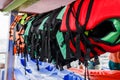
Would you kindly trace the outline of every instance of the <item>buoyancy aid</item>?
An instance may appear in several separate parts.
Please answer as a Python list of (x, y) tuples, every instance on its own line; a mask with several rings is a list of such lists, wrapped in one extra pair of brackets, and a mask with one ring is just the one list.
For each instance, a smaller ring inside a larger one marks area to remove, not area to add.
[[(93, 56), (102, 54), (106, 52), (115, 52), (119, 50), (120, 49), (119, 30), (119, 26), (116, 25), (116, 23), (119, 23), (119, 20), (116, 19), (116, 21), (114, 20), (108, 20), (108, 19), (119, 18), (120, 16), (120, 1), (116, 0), (112, 1), (108, 0), (77, 0), (71, 4), (68, 5), (63, 17), (61, 27), (61, 31), (66, 32), (70, 30), (72, 32), (77, 33), (76, 37), (73, 37), (75, 42), (77, 42), (76, 38), (80, 40), (78, 41), (80, 45), (79, 47), (81, 51), (81, 53), (84, 53), (85, 55), (87, 47), (89, 48), (92, 47), (90, 50), (90, 57), (94, 57)], [(70, 43), (70, 47), (75, 53), (77, 52), (77, 48), (75, 44), (74, 46), (72, 42)], [(68, 26), (67, 22), (69, 22), (69, 27), (66, 26)], [(115, 38), (113, 40), (109, 38)], [(92, 34), (97, 34), (99, 35), (94, 35)], [(79, 58), (81, 55), (78, 56), (78, 57)], [(80, 36), (83, 35), (85, 36)], [(70, 9), (71, 7), (71, 11)], [(104, 29), (103, 27), (104, 25)], [(101, 35), (103, 36), (100, 36)], [(114, 37), (113, 36), (114, 34)]]

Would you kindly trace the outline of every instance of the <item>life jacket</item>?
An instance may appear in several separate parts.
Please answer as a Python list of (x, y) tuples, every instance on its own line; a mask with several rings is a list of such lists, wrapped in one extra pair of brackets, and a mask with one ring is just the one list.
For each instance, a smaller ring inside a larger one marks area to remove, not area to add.
[(34, 17), (33, 17), (27, 21), (25, 25), (24, 24), (25, 30), (23, 36), (25, 44), (26, 46), (27, 44), (27, 51), (30, 51), (29, 46), (30, 45), (28, 37), (31, 26), (32, 22), (34, 19)]
[(14, 45), (13, 43), (14, 48), (13, 46), (14, 49), (13, 54), (17, 53), (18, 49), (17, 48), (17, 41), (18, 37), (16, 33), (19, 31), (16, 32), (17, 28), (15, 28), (19, 25), (18, 24), (22, 17), (21, 15), (16, 15), (18, 16), (15, 16), (14, 20), (11, 24), (10, 27), (9, 36), (9, 40), (13, 40)]
[(24, 24), (25, 24), (27, 20), (30, 20), (28, 19), (32, 16), (31, 15), (25, 14), (21, 15), (16, 15), (13, 22), (12, 23), (10, 29), (10, 40), (13, 40), (14, 44), (14, 49), (15, 47), (14, 52), (15, 53), (19, 53), (17, 54), (21, 53), (24, 53), (24, 46), (25, 46), (23, 37), (24, 29)]
[(18, 16), (15, 16), (14, 20), (10, 25), (9, 38), (10, 40), (14, 40), (13, 39), (14, 28), (17, 24), (17, 22), (18, 22), (21, 20), (22, 16), (20, 15), (16, 15)]
[[(37, 61), (38, 62), (39, 59), (41, 61), (46, 61), (47, 58), (49, 63), (50, 62), (56, 63), (57, 66), (62, 68), (62, 66), (68, 64), (72, 61), (76, 59), (76, 58), (73, 57), (73, 53), (69, 53), (69, 52), (66, 48), (66, 44), (67, 40), (65, 38), (65, 34), (67, 34), (60, 31), (60, 27), (62, 20), (62, 18), (66, 9), (66, 7), (63, 7), (59, 8), (49, 12), (37, 15), (28, 21), (25, 26), (26, 26), (25, 32), (24, 33), (24, 37), (23, 35), (26, 46), (27, 45), (26, 49), (30, 51), (26, 53), (29, 53), (32, 59), (36, 59)], [(39, 70), (38, 66), (38, 63), (37, 63), (37, 67)]]
[(17, 23), (16, 30), (16, 45), (18, 49), (17, 48), (18, 54), (20, 53), (24, 54), (22, 53), (25, 53), (25, 45), (23, 37), (24, 32), (25, 28), (24, 30), (25, 27), (24, 26), (27, 21), (28, 20), (30, 20), (27, 18), (31, 17), (31, 15), (25, 14), (23, 14), (21, 20)]
[[(29, 27), (28, 25), (27, 27), (24, 34), (24, 38), (28, 48), (28, 45), (30, 49), (30, 53), (29, 53), (32, 59), (36, 59), (37, 61), (37, 69), (39, 70), (38, 64), (38, 60), (42, 61), (46, 61), (44, 60), (48, 59), (48, 62), (52, 62), (50, 61), (57, 58), (54, 58), (56, 57), (55, 55), (57, 50), (54, 50), (53, 49), (54, 46), (54, 49), (56, 49), (56, 46), (55, 46), (51, 44), (56, 44), (54, 43), (58, 44), (57, 41), (53, 40), (52, 36), (53, 34), (55, 39), (56, 34), (59, 29), (60, 24), (57, 28), (56, 25), (56, 24), (60, 22), (57, 22), (56, 18), (60, 11), (61, 11), (62, 7), (57, 9), (56, 10), (41, 14), (35, 16), (34, 19), (35, 20), (31, 20), (33, 21), (27, 23), (27, 26), (29, 23)], [(55, 57), (53, 58), (54, 55)]]
[[(76, 1), (68, 5), (63, 17), (61, 26), (60, 30), (63, 32), (69, 32), (69, 37), (71, 33), (71, 32), (76, 33), (76, 36), (71, 38), (73, 38), (73, 40), (70, 39), (71, 43), (70, 44), (70, 50), (71, 48), (74, 52), (76, 56), (76, 57), (81, 59), (81, 61), (83, 61), (82, 58), (80, 58), (82, 56), (83, 57), (87, 55), (90, 55), (90, 59), (91, 58), (95, 56), (97, 59), (97, 55), (100, 55), (106, 52), (115, 52), (119, 50), (120, 48), (120, 42), (119, 38), (120, 34), (119, 29), (119, 25), (115, 24), (118, 23), (119, 23), (119, 21), (118, 19), (114, 20), (109, 20), (115, 18), (119, 18), (120, 16), (120, 1), (116, 0), (112, 1), (108, 0), (76, 0)], [(89, 56), (86, 57), (89, 58)], [(104, 26), (106, 27), (103, 27)], [(81, 45), (78, 45), (79, 44)], [(82, 55), (83, 54), (85, 55)]]
[[(39, 45), (39, 38), (41, 37), (40, 34), (39, 30), (39, 26), (42, 22), (42, 19), (43, 21), (45, 17), (46, 19), (47, 14), (43, 15), (37, 17), (39, 17), (38, 20), (36, 19), (33, 20), (31, 26), (29, 30), (28, 39), (27, 41), (29, 41), (31, 53), (30, 52), (31, 58), (34, 58), (35, 60), (35, 56), (38, 56), (36, 55), (40, 53), (39, 52), (37, 53), (35, 49), (37, 49), (37, 48)], [(40, 43), (41, 45), (41, 40)]]

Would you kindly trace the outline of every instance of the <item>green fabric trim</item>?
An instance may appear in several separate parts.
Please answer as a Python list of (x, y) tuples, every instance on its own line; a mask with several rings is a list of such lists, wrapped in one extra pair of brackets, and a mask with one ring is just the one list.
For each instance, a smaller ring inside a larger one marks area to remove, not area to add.
[(62, 54), (63, 58), (66, 59), (66, 45), (65, 44), (62, 46), (61, 46), (64, 40), (62, 32), (58, 31), (56, 36), (57, 40), (58, 43)]
[(23, 37), (26, 44), (27, 42), (27, 37), (29, 33), (30, 28), (32, 24), (33, 19), (34, 21), (34, 16), (30, 21), (28, 21), (26, 30), (25, 31), (23, 35)]
[(66, 9), (66, 7), (64, 7), (59, 14), (58, 13), (57, 19), (62, 19), (63, 16)]
[[(62, 46), (61, 46), (64, 40), (64, 38), (62, 32), (58, 31), (56, 35), (57, 41), (61, 52), (64, 59), (66, 59), (66, 45), (65, 44)], [(57, 18), (58, 19), (62, 20), (62, 18), (66, 9), (66, 7), (64, 7), (58, 15)]]
[[(110, 43), (114, 43), (119, 36), (120, 34), (120, 20), (118, 19), (110, 19), (110, 21), (112, 21), (117, 31), (115, 32), (111, 32), (106, 36), (100, 39), (102, 40)], [(116, 44), (120, 42), (120, 41), (119, 39), (116, 43)]]
[(49, 17), (46, 17), (42, 22), (39, 27), (39, 30), (43, 30), (45, 22), (46, 22)]
[(24, 14), (24, 15), (21, 20), (20, 23), (20, 24), (24, 25), (25, 23), (25, 19), (27, 18), (27, 14)]
[(27, 23), (27, 27), (24, 33), (24, 36), (28, 36), (30, 28), (32, 24), (32, 21), (35, 19), (33, 18)]

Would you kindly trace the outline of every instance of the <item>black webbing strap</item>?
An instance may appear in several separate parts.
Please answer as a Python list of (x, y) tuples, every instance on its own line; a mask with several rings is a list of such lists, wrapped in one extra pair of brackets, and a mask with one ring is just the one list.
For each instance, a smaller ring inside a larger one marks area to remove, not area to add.
[[(90, 15), (93, 3), (94, 3), (94, 0), (90, 0), (90, 3), (89, 4), (87, 13), (86, 17), (85, 21), (86, 19), (84, 26), (86, 27), (87, 24), (90, 17)], [(95, 59), (96, 63), (99, 63), (97, 52), (95, 51), (92, 45), (88, 39), (86, 38), (89, 46), (91, 47), (91, 52), (92, 50), (94, 57), (95, 55)]]
[[(34, 32), (31, 39), (32, 43), (31, 41), (32, 44), (31, 49), (31, 57), (34, 59), (36, 59), (36, 64), (38, 72), (39, 70), (39, 58), (38, 53), (39, 55), (38, 51), (39, 52), (37, 47), (38, 47), (37, 41), (38, 43), (37, 38), (38, 38), (36, 33)], [(26, 50), (26, 52), (27, 52), (27, 51)]]
[(66, 25), (68, 33), (68, 35), (69, 35), (73, 45), (75, 45), (74, 39), (72, 33), (70, 29), (69, 21), (70, 17), (70, 13), (72, 10), (72, 8), (75, 2), (72, 2), (70, 5), (70, 7), (67, 13), (66, 20)]
[[(83, 1), (83, 0), (81, 1), (81, 5), (79, 5), (76, 15), (76, 28), (78, 35), (77, 33), (76, 41), (76, 45), (80, 43), (80, 38), (82, 38), (82, 40), (81, 40), (85, 46), (86, 50), (85, 59), (84, 57), (85, 61), (84, 59), (85, 65), (85, 80), (86, 80), (86, 72), (87, 72), (87, 73), (89, 76), (88, 70), (86, 71), (86, 68), (88, 69), (87, 66), (88, 66), (88, 62), (87, 62), (90, 58), (91, 46), (93, 45), (91, 45), (89, 40), (88, 40), (86, 35), (84, 34), (86, 26), (90, 17), (90, 15), (92, 7), (94, 0), (90, 0), (90, 2), (88, 6), (88, 10), (86, 16), (85, 22), (83, 26), (79, 24), (79, 22), (78, 21), (81, 8)], [(81, 53), (79, 49), (80, 49), (80, 46), (76, 46), (77, 50), (77, 55), (80, 54), (79, 56), (81, 56)], [(88, 75), (88, 80), (89, 80), (89, 77)]]
[(55, 59), (56, 57), (55, 61), (56, 59), (56, 68), (59, 69), (59, 65), (58, 67), (59, 63), (58, 65), (59, 59), (58, 61), (59, 57), (58, 53), (56, 53)]
[(43, 30), (42, 31), (42, 44), (41, 53), (39, 54), (41, 54), (40, 58), (42, 59), (40, 60), (45, 60), (46, 61), (47, 60), (47, 56), (48, 52), (47, 54), (48, 50), (48, 43), (47, 39), (48, 41), (47, 31), (47, 27), (44, 26)]
[(92, 7), (92, 6), (94, 2), (94, 0), (90, 0), (90, 2), (88, 6), (88, 10), (86, 16), (84, 27), (85, 25), (85, 28), (89, 20)]
[(51, 40), (50, 35), (51, 35), (50, 32), (50, 26), (48, 26), (48, 35), (47, 33), (48, 37), (48, 61), (50, 64), (51, 60), (51, 45), (50, 42), (51, 44), (50, 38)]
[(70, 15), (71, 10), (72, 12), (72, 8), (75, 2), (72, 2), (70, 5), (69, 9), (67, 13), (66, 20), (66, 25), (68, 33), (67, 31), (65, 36), (66, 46), (66, 58), (68, 58), (69, 60), (71, 52), (70, 48), (70, 44), (69, 40), (71, 39), (72, 44), (75, 46), (74, 38), (73, 37), (72, 33), (70, 29), (69, 21), (70, 17), (69, 19)]
[[(76, 37), (76, 58), (79, 59), (81, 58), (81, 54), (80, 43), (81, 33), (83, 33), (83, 30), (81, 26), (79, 26), (78, 22), (79, 21), (75, 21), (76, 27), (78, 33)], [(76, 18), (75, 16), (76, 20), (80, 19), (79, 18), (79, 16), (81, 8), (83, 4), (84, 0), (81, 0), (80, 4), (79, 4), (76, 14)], [(80, 28), (82, 29), (79, 29)]]
[(39, 34), (38, 36), (36, 32), (35, 46), (34, 45), (35, 49), (35, 53), (36, 57), (35, 56), (36, 59), (36, 63), (37, 69), (39, 72), (39, 44), (40, 46), (38, 38)]
[(34, 32), (31, 38), (31, 54), (30, 54), (32, 59), (35, 59), (35, 34)]
[(46, 33), (44, 29), (45, 29), (45, 27), (42, 31), (42, 36), (41, 34), (42, 38), (42, 45), (40, 54), (41, 56), (40, 55), (40, 60), (44, 60), (45, 56), (45, 51), (44, 53), (45, 49), (45, 33)]
[[(70, 58), (70, 57), (71, 52), (69, 47), (70, 39), (69, 41), (70, 37), (68, 33), (66, 33), (65, 37), (66, 49), (66, 60)], [(70, 68), (70, 64), (69, 65), (68, 63), (67, 68)]]
[[(46, 34), (45, 39), (45, 49), (44, 53), (45, 51), (44, 55), (45, 53), (45, 58), (47, 59), (45, 59), (47, 63), (48, 61), (48, 36)], [(42, 52), (42, 54), (43, 54), (43, 53)]]
[[(90, 78), (89, 79), (88, 62), (87, 62), (90, 59), (90, 52), (91, 52), (91, 49), (93, 50), (92, 44), (90, 43), (90, 41), (87, 39), (86, 35), (83, 35), (84, 39), (86, 39), (85, 41), (88, 43), (85, 45), (87, 47), (86, 53), (87, 52), (85, 57), (85, 65), (87, 69), (87, 71), (85, 71), (85, 74), (88, 74), (87, 76), (88, 76), (88, 80), (90, 80)], [(86, 15), (85, 23), (84, 26), (82, 26), (86, 28), (86, 26), (90, 17), (90, 13), (91, 13), (92, 5), (93, 5), (94, 0), (90, 0), (90, 2), (88, 6), (88, 10)], [(87, 79), (85, 78), (85, 80)], [(86, 72), (88, 72), (86, 73)], [(86, 75), (85, 75), (86, 76)]]
[(37, 33), (38, 37), (37, 38), (37, 46), (36, 44), (38, 54), (37, 55), (39, 56), (39, 60), (40, 60), (42, 53), (41, 54), (42, 44), (42, 32), (39, 30)]
[(78, 60), (79, 59), (82, 57), (81, 54), (80, 41), (81, 38), (79, 37), (82, 35), (78, 34), (80, 35), (76, 35), (76, 52), (75, 56)]
[(36, 60), (37, 70), (39, 71), (40, 70), (39, 65), (39, 56), (37, 56)]

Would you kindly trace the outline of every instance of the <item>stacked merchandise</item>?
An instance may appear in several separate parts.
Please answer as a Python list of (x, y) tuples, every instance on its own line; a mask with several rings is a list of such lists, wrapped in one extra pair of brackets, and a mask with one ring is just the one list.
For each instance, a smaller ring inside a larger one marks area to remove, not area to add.
[[(115, 4), (113, 9), (111, 6), (112, 2), (111, 4), (108, 0), (105, 0), (107, 4), (108, 1), (110, 3), (105, 6), (101, 6), (102, 3), (103, 5), (104, 0), (77, 0), (66, 6), (61, 7), (52, 11), (41, 14), (24, 14), (16, 16), (16, 17), (10, 29), (10, 39), (12, 39), (14, 43), (13, 45), (14, 47), (13, 53), (16, 54), (21, 55), (23, 62), (24, 66), (25, 74), (27, 74), (27, 60), (30, 65), (29, 61), (33, 60), (36, 65), (36, 70), (40, 71), (42, 65), (40, 65), (41, 61), (50, 63), (54, 64), (55, 68), (59, 69), (60, 71), (64, 70), (63, 66), (67, 65), (67, 68), (70, 68), (72, 66), (70, 64), (72, 61), (79, 60), (79, 64), (83, 63), (85, 66), (85, 71), (84, 73), (85, 79), (89, 78), (88, 63), (88, 61), (92, 58), (94, 58), (95, 62), (95, 64), (99, 64), (99, 61), (98, 56), (108, 51), (111, 52), (115, 52), (119, 50), (120, 48), (120, 39), (119, 41), (120, 27), (119, 29), (120, 20), (115, 18), (120, 16), (120, 12), (118, 9), (120, 8), (119, 4)], [(63, 79), (70, 80), (80, 80), (76, 78), (71, 77), (73, 78), (65, 78)], [(108, 13), (108, 11), (110, 7), (112, 9), (113, 13)], [(104, 13), (99, 14), (100, 11)], [(104, 7), (105, 9), (107, 11), (104, 11)], [(117, 0), (113, 1), (117, 2)], [(30, 55), (30, 60), (29, 58)]]

